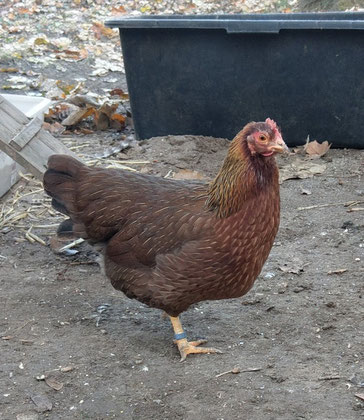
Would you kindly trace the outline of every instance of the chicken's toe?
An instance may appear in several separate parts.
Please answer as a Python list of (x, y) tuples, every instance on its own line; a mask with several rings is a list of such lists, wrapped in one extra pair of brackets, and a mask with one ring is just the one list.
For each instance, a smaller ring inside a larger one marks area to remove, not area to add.
[(181, 358), (181, 362), (185, 360), (187, 356), (187, 355), (192, 354), (202, 353), (206, 354), (213, 353), (222, 353), (222, 351), (218, 349), (215, 348), (199, 347), (200, 344), (203, 344), (207, 342), (207, 340), (201, 340), (190, 342), (187, 341), (187, 339), (183, 339), (179, 340), (176, 340), (176, 343), (180, 352)]

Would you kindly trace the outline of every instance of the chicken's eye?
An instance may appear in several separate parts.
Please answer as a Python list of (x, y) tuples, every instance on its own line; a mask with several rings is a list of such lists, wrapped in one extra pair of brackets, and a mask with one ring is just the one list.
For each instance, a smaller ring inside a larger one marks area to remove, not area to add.
[(259, 136), (259, 140), (264, 141), (266, 141), (266, 136), (262, 134), (260, 135)]

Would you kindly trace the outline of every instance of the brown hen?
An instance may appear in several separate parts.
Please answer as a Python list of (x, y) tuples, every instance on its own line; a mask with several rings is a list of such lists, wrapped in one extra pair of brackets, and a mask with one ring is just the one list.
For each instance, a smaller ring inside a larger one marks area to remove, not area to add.
[(170, 316), (175, 333), (175, 339), (183, 361), (189, 353), (219, 352), (215, 349), (196, 347), (204, 341), (188, 342), (179, 320), (178, 315), (192, 304), (205, 300), (214, 300), (240, 297), (248, 292), (259, 274), (272, 246), (279, 224), (280, 201), (279, 196), (278, 171), (273, 154), (288, 150), (274, 121), (268, 119), (264, 122), (250, 122), (239, 132), (231, 143), (227, 156), (218, 174), (210, 185), (199, 182), (174, 180), (119, 170), (91, 168), (68, 156), (54, 155), (50, 157), (44, 179), (44, 189), (53, 198), (52, 203), (56, 209), (71, 217), (74, 235), (102, 245), (105, 273), (115, 288), (151, 307), (162, 309)]

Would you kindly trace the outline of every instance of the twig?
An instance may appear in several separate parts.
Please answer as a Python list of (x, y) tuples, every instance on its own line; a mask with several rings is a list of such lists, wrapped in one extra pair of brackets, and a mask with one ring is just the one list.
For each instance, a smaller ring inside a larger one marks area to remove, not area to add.
[(320, 377), (317, 379), (321, 381), (328, 380), (336, 380), (341, 379), (341, 376), (337, 375), (331, 375), (333, 376), (328, 376)]
[(122, 164), (118, 163), (119, 164), (114, 163), (106, 166), (107, 169), (113, 169), (113, 168), (117, 169), (121, 169), (128, 170), (134, 172), (139, 172), (134, 168), (132, 168)]
[(120, 160), (107, 159), (102, 162), (108, 163), (112, 163), (123, 164), (123, 162), (127, 163), (128, 164), (147, 164), (151, 162), (147, 160), (145, 161), (136, 161), (124, 159)]
[(364, 211), (364, 208), (358, 207), (356, 208), (351, 208), (346, 211), (348, 212), (363, 211)]
[(327, 273), (328, 275), (337, 274), (341, 274), (347, 271), (348, 269), (346, 268), (342, 268), (344, 269), (340, 269), (332, 270)]
[(247, 372), (254, 372), (262, 370), (262, 368), (248, 368), (243, 370), (239, 370), (241, 369), (237, 367), (228, 371), (220, 373), (220, 374), (215, 375), (216, 379), (217, 378), (230, 373), (235, 374)]
[(43, 187), (42, 189), (40, 189), (26, 193), (22, 195), (21, 195), (14, 200), (13, 203), (14, 204), (19, 200), (26, 196), (34, 194), (37, 194), (44, 191)]
[(31, 243), (33, 244), (35, 241), (35, 239), (31, 237), (29, 233), (27, 231), (25, 234), (25, 238)]
[(41, 244), (42, 245), (46, 246), (46, 242), (35, 234), (30, 232), (27, 234), (37, 242)]
[(342, 205), (346, 207), (348, 207), (359, 204), (364, 202), (364, 201), (347, 201), (349, 202), (332, 203), (322, 204), (309, 206), (305, 207), (301, 207), (297, 208), (298, 211), (307, 210), (318, 208), (320, 208), (332, 206), (338, 206)]
[(80, 238), (76, 240), (67, 245), (66, 245), (59, 249), (59, 252), (62, 252), (73, 247), (82, 243), (85, 241), (83, 238)]
[(34, 225), (33, 227), (36, 229), (47, 229), (57, 227), (59, 226), (59, 223), (55, 224), (51, 224), (43, 225)]

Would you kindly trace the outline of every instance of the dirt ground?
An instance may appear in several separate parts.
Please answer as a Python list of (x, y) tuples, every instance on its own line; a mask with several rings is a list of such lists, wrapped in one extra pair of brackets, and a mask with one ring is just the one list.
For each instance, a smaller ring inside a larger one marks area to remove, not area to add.
[[(47, 210), (49, 202), (33, 179), (21, 180), (1, 202), (3, 210), (12, 206), (15, 213), (30, 208), (28, 216), (16, 222), (4, 224), (0, 231), (0, 304), (2, 309), (0, 323), (0, 418), (4, 420), (65, 419), (182, 419), (187, 420), (280, 419), (351, 420), (364, 418), (364, 401), (355, 395), (364, 395), (363, 337), (364, 212), (356, 209), (364, 208), (364, 150), (330, 150), (320, 163), (325, 169), (323, 173), (310, 178), (285, 180), (281, 185), (282, 213), (280, 230), (269, 258), (250, 293), (241, 299), (202, 303), (181, 315), (189, 339), (203, 337), (225, 353), (218, 355), (193, 355), (180, 364), (178, 352), (172, 340), (172, 327), (160, 312), (128, 299), (113, 289), (95, 262), (95, 256), (85, 244), (78, 247), (79, 253), (73, 257), (54, 253), (48, 244), (61, 217)], [(142, 142), (112, 158), (138, 170), (163, 176), (173, 176), (193, 170), (209, 178), (218, 170), (228, 145), (227, 140), (185, 136), (171, 136)], [(90, 160), (95, 152), (110, 146), (110, 139), (104, 135), (78, 137), (79, 152)], [(298, 155), (279, 159), (279, 166), (288, 170), (294, 158), (308, 165), (308, 159)], [(25, 234), (32, 224), (33, 230), (47, 245), (26, 241)], [(237, 367), (241, 373), (228, 373)], [(136, 160), (145, 163), (127, 164)]]

